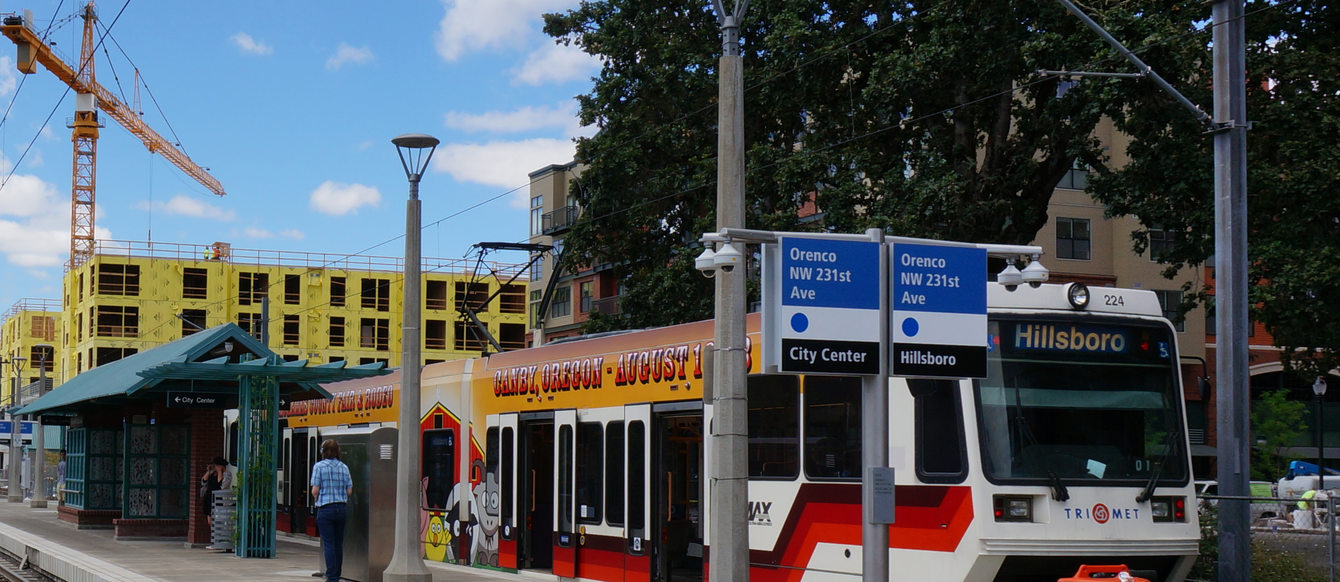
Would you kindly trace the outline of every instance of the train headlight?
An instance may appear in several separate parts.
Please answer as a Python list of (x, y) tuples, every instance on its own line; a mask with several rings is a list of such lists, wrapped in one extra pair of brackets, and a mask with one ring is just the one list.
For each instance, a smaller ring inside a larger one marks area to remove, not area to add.
[(1089, 303), (1090, 297), (1089, 291), (1086, 285), (1076, 282), (1066, 286), (1066, 292), (1068, 301), (1074, 309), (1085, 309)]
[(1155, 522), (1186, 522), (1186, 501), (1185, 497), (1177, 496), (1167, 496), (1165, 497), (1154, 497), (1150, 499), (1152, 517)]
[(999, 522), (1033, 522), (1033, 496), (994, 495), (993, 500), (995, 520)]

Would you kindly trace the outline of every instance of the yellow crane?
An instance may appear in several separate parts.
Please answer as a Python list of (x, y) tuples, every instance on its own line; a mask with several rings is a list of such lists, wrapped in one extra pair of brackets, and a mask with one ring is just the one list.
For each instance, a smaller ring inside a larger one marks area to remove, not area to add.
[(93, 56), (96, 46), (94, 31), (95, 16), (94, 5), (90, 0), (83, 9), (84, 24), (79, 67), (73, 67), (56, 55), (31, 27), (31, 16), (5, 16), (0, 31), (18, 46), (17, 69), (24, 74), (34, 73), (38, 62), (76, 92), (76, 111), (71, 125), (73, 150), (70, 268), (78, 267), (91, 258), (94, 248), (96, 157), (99, 128), (98, 110), (105, 112), (144, 143), (150, 152), (160, 154), (216, 195), (223, 196), (225, 192), (221, 183), (172, 143), (147, 126), (136, 112), (95, 80)]

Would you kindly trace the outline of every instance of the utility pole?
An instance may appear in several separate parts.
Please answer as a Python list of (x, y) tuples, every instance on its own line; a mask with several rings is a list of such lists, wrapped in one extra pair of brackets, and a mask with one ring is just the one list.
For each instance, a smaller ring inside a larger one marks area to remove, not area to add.
[[(1243, 0), (1217, 0), (1212, 7), (1215, 233), (1216, 372), (1218, 387), (1217, 445), (1219, 490), (1221, 495), (1244, 498), (1248, 495), (1250, 449), (1247, 316), (1246, 137), (1247, 132), (1244, 9)], [(1219, 580), (1227, 582), (1247, 581), (1250, 577), (1251, 556), (1248, 501), (1243, 500), (1223, 500), (1219, 508)]]
[[(747, 515), (748, 484), (747, 465), (748, 430), (747, 403), (747, 372), (745, 365), (746, 269), (717, 269), (715, 291), (714, 386), (711, 441), (713, 465), (710, 496), (712, 513), (710, 536), (709, 579), (717, 581), (744, 581), (749, 579), (749, 549)], [(720, 23), (723, 52), (719, 62), (719, 93), (717, 230), (745, 228), (744, 207), (745, 200), (743, 114), (743, 76), (739, 37), (739, 26), (750, 0), (735, 0), (733, 10), (726, 11), (721, 0), (712, 0)]]

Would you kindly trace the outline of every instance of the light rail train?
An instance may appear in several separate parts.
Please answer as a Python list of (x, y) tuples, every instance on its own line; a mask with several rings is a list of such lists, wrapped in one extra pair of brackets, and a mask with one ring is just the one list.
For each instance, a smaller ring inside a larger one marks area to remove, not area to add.
[[(752, 581), (860, 580), (861, 558), (861, 416), (873, 413), (889, 416), (889, 465), (895, 469), (896, 523), (889, 527), (891, 580), (1052, 581), (1072, 575), (1081, 564), (1125, 564), (1150, 580), (1179, 582), (1191, 567), (1199, 539), (1190, 462), (1175, 334), (1153, 292), (1072, 284), (1007, 287), (988, 284), (988, 374), (981, 380), (890, 378), (888, 410), (863, 408), (859, 377), (763, 374), (758, 314), (748, 317), (748, 521)], [(704, 354), (712, 349), (713, 324), (704, 322), (590, 338), (423, 367), (421, 379), (421, 536), (425, 558), (509, 571), (538, 571), (564, 578), (606, 581), (704, 581), (713, 541), (708, 536), (712, 405), (704, 393)], [(315, 534), (307, 510), (307, 475), (323, 432), (336, 427), (394, 425), (397, 419), (398, 375), (327, 385), (336, 399), (292, 403), (284, 412), (279, 529)]]

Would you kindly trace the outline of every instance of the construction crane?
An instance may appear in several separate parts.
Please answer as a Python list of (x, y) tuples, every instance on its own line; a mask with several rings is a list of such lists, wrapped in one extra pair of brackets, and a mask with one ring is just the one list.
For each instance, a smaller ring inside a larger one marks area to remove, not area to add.
[(17, 67), (22, 74), (33, 74), (38, 62), (76, 92), (76, 111), (71, 125), (73, 150), (70, 268), (75, 268), (87, 262), (93, 256), (97, 140), (101, 124), (98, 118), (98, 110), (105, 112), (144, 143), (150, 152), (160, 154), (216, 195), (223, 196), (225, 192), (220, 182), (192, 160), (174, 144), (147, 126), (136, 112), (95, 80), (94, 53), (96, 47), (94, 3), (90, 0), (83, 9), (84, 23), (79, 67), (73, 67), (57, 56), (32, 28), (31, 13), (5, 16), (0, 31), (18, 46)]

